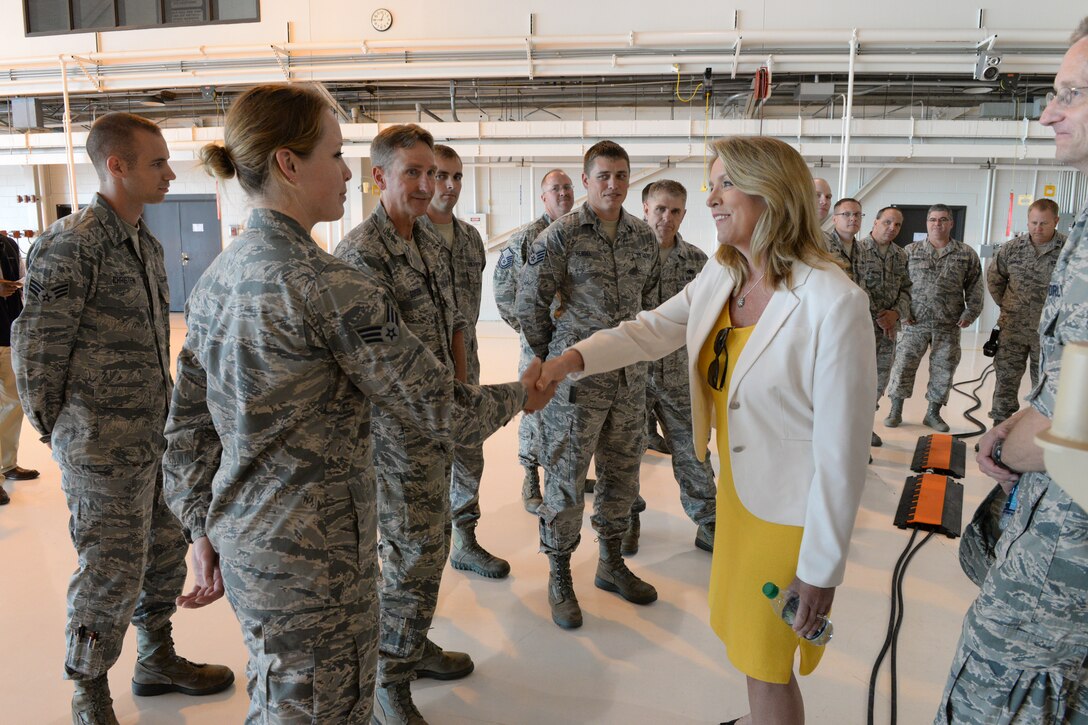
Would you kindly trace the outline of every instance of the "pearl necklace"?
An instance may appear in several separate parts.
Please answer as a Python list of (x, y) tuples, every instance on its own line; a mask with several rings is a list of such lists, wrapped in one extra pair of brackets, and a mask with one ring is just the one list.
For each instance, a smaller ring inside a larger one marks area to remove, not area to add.
[(762, 280), (765, 277), (766, 273), (765, 271), (756, 281), (749, 286), (748, 291), (740, 295), (737, 299), (737, 305), (739, 309), (744, 307), (746, 298), (755, 288)]

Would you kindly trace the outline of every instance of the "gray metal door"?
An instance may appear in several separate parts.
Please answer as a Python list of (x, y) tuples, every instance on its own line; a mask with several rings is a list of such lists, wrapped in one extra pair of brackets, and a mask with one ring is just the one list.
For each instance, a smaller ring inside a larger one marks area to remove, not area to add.
[(163, 245), (170, 290), (170, 311), (181, 312), (192, 289), (201, 275), (222, 249), (219, 219), (214, 195), (178, 195), (168, 197), (162, 204), (145, 206), (143, 217), (149, 228)]

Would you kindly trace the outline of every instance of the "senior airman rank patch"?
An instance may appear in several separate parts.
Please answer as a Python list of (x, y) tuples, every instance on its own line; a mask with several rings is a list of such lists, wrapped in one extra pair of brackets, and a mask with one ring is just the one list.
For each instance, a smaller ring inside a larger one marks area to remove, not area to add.
[(59, 283), (48, 288), (44, 287), (41, 283), (36, 280), (31, 280), (28, 287), (29, 293), (40, 300), (43, 303), (47, 304), (68, 296), (70, 293), (70, 282)]
[(358, 331), (362, 340), (368, 344), (396, 342), (400, 338), (399, 327), (399, 316), (396, 306), (387, 300), (386, 305), (386, 314), (385, 323), (380, 325), (373, 325), (361, 328)]

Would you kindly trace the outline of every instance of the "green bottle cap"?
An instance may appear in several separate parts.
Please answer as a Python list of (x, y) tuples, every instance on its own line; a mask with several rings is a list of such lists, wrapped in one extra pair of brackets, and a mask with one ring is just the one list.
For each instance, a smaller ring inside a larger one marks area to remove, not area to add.
[(773, 582), (766, 582), (762, 588), (762, 592), (766, 598), (773, 599), (777, 597), (779, 593), (779, 588)]

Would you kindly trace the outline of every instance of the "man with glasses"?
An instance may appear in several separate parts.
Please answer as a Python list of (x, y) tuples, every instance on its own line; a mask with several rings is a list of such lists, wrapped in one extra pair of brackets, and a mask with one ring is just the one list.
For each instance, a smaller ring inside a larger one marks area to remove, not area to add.
[[(893, 207), (885, 207), (879, 211), (870, 234), (856, 243), (853, 258), (856, 281), (868, 294), (876, 344), (877, 376), (877, 399), (884, 395), (895, 354), (895, 340), (900, 321), (910, 318), (911, 286), (906, 251), (894, 242), (902, 227), (904, 219), (902, 212)], [(873, 431), (871, 444), (877, 447), (882, 445), (882, 439)]]
[(902, 421), (903, 401), (912, 395), (917, 370), (924, 354), (930, 348), (929, 379), (926, 397), (929, 404), (922, 424), (940, 432), (947, 432), (950, 428), (940, 415), (940, 409), (946, 404), (961, 354), (960, 333), (980, 315), (983, 304), (983, 284), (980, 261), (976, 252), (961, 241), (952, 239), (953, 214), (947, 205), (935, 204), (929, 208), (927, 215), (927, 239), (907, 245), (908, 270), (911, 281), (911, 312), (900, 333), (890, 380), (891, 409), (884, 422), (887, 427), (898, 427)]
[[(520, 334), (521, 348), (519, 369), (523, 370), (534, 356), (521, 330), (516, 311), (519, 279), (530, 247), (538, 235), (554, 221), (571, 211), (574, 199), (574, 188), (570, 177), (560, 169), (553, 169), (545, 174), (541, 181), (541, 199), (546, 209), (541, 216), (515, 233), (501, 253), (493, 277), (495, 299), (501, 318)], [(542, 501), (539, 472), (541, 443), (540, 417), (536, 415), (522, 415), (518, 433), (519, 443), (518, 458), (525, 471), (522, 489), (523, 506), (530, 513), (535, 514)], [(558, 305), (554, 305), (553, 313), (558, 311)]]
[[(981, 471), (999, 482), (1006, 493), (1016, 484), (1016, 508), (999, 540), (991, 542), (993, 559), (980, 584), (981, 590), (964, 619), (961, 639), (934, 724), (980, 725), (998, 722), (1043, 724), (1088, 723), (1088, 514), (1046, 472), (1042, 450), (1035, 444), (1035, 435), (1051, 424), (1062, 365), (1062, 353), (1071, 342), (1088, 342), (1088, 205), (1079, 214), (1053, 271), (1040, 320), (1040, 383), (1028, 398), (1030, 404), (981, 438), (977, 458)], [(1055, 79), (1055, 91), (1039, 121), (1056, 132), (1056, 159), (1088, 174), (1088, 20), (1083, 19)], [(1002, 511), (1000, 499), (992, 512)]]
[(1018, 390), (1027, 364), (1033, 389), (1038, 383), (1038, 362), (1039, 350), (1038, 321), (1046, 298), (1048, 282), (1067, 237), (1057, 231), (1060, 207), (1051, 199), (1039, 199), (1028, 208), (1028, 231), (1001, 245), (987, 271), (986, 280), (990, 294), (1001, 310), (998, 323), (1000, 329), (998, 350), (994, 358), (995, 386), (990, 416), (997, 425), (1019, 410)]
[(854, 198), (844, 198), (835, 203), (833, 214), (833, 229), (825, 233), (829, 248), (843, 264), (847, 273), (853, 281), (858, 282), (854, 258), (855, 241), (863, 220), (862, 205)]

